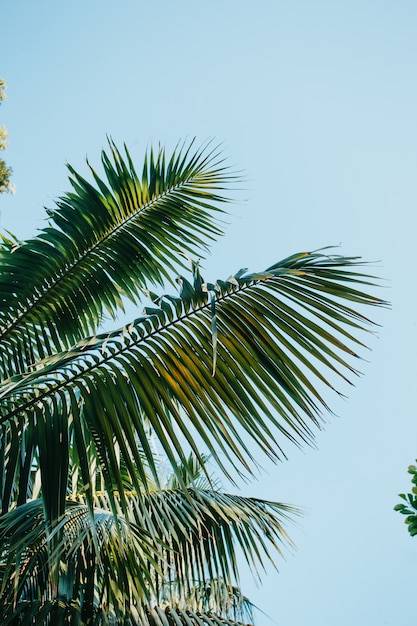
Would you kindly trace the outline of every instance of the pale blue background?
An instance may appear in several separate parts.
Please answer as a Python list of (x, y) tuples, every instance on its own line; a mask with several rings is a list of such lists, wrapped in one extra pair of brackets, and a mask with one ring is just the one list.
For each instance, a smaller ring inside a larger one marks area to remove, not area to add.
[[(214, 138), (223, 144), (230, 163), (245, 172), (247, 182), (239, 197), (248, 201), (232, 207), (234, 216), (226, 234), (205, 263), (207, 278), (225, 277), (243, 265), (258, 271), (293, 252), (341, 243), (340, 252), (380, 262), (371, 269), (387, 280), (382, 296), (393, 301), (393, 311), (374, 312), (374, 318), (383, 325), (378, 338), (368, 337), (371, 348), (355, 388), (343, 388), (350, 400), (326, 396), (337, 415), (317, 438), (318, 451), (286, 448), (290, 460), (275, 468), (264, 464), (268, 473), (243, 492), (305, 506), (306, 515), (291, 533), (299, 550), (280, 563), (280, 573), (268, 572), (262, 588), (256, 588), (245, 572), (242, 589), (280, 626), (395, 626), (416, 621), (417, 539), (409, 539), (402, 517), (392, 511), (399, 492), (410, 487), (406, 467), (417, 457), (416, 382), (416, 327), (415, 233), (417, 150), (417, 4), (414, 0), (344, 1), (177, 1), (89, 0), (57, 1), (1, 0), (0, 73), (8, 82), (8, 101), (1, 107), (0, 118), (11, 134), (6, 160), (14, 168), (15, 196), (0, 197), (2, 226), (25, 238), (43, 226), (43, 205), (52, 206), (55, 197), (67, 190), (65, 161), (86, 173), (85, 154), (97, 166), (107, 132), (119, 143), (125, 141), (139, 164), (147, 143), (160, 141), (172, 148), (179, 138)], [(272, 622), (259, 613), (257, 625), (266, 626)]]

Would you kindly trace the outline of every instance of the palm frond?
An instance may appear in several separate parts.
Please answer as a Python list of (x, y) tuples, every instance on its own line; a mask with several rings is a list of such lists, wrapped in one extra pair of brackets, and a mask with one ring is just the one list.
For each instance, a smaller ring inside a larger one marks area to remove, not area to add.
[(38, 499), (11, 510), (0, 518), (0, 616), (5, 624), (9, 616), (24, 615), (33, 609), (50, 614), (62, 607), (68, 614), (78, 606), (82, 616), (88, 610), (96, 615), (106, 606), (111, 606), (117, 617), (124, 616), (131, 605), (142, 606), (149, 600), (152, 581), (149, 567), (157, 572), (157, 564), (153, 559), (157, 546), (156, 539), (148, 537), (147, 531), (131, 523), (125, 523), (121, 517), (116, 521), (110, 510), (96, 509), (92, 518), (86, 506), (75, 502), (67, 502), (64, 515), (58, 520), (53, 533), (48, 532), (48, 525), (43, 513), (42, 501)]
[[(276, 567), (276, 558), (294, 547), (285, 528), (300, 512), (297, 508), (286, 504), (228, 494), (220, 490), (188, 489), (186, 494), (182, 488), (138, 494), (132, 491), (127, 494), (128, 506), (128, 519), (136, 526), (145, 529), (147, 536), (157, 539), (153, 560), (155, 576), (152, 591), (154, 601), (159, 604), (167, 598), (167, 589), (171, 586), (177, 598), (188, 597), (196, 585), (204, 585), (207, 580), (223, 579), (227, 585), (239, 584), (237, 565), (237, 550), (245, 558), (254, 576), (260, 579), (259, 569), (264, 569), (267, 562)], [(106, 511), (112, 509), (112, 500), (106, 491), (95, 495), (95, 506)]]
[(220, 204), (225, 201), (224, 188), (236, 179), (223, 164), (216, 149), (210, 151), (206, 145), (192, 152), (192, 144), (175, 150), (167, 162), (162, 148), (156, 155), (151, 149), (146, 157), (141, 179), (137, 174), (127, 150), (124, 158), (110, 140), (110, 156), (102, 152), (105, 182), (90, 168), (95, 184), (91, 184), (68, 165), (73, 190), (57, 202), (57, 208), (47, 211), (51, 224), (31, 240), (19, 242), (8, 240), (0, 249), (0, 372), (6, 377), (34, 365), (38, 359), (67, 348), (84, 336), (95, 333), (105, 313), (114, 317), (118, 309), (123, 309), (123, 296), (137, 302), (141, 288), (171, 279), (172, 271), (178, 271), (182, 251), (202, 254), (211, 240), (221, 234), (217, 218), (222, 212)]
[[(17, 415), (29, 414), (35, 407), (50, 405), (58, 395), (70, 402), (74, 421), (83, 421), (92, 435), (103, 465), (110, 474), (116, 475), (118, 464), (113, 452), (115, 439), (126, 461), (140, 465), (143, 461), (135, 452), (137, 440), (146, 448), (147, 435), (144, 424), (148, 423), (173, 467), (179, 458), (185, 460), (179, 433), (199, 458), (202, 443), (225, 472), (224, 457), (236, 464), (237, 459), (248, 471), (254, 459), (252, 443), (248, 444), (247, 434), (273, 460), (280, 455), (276, 432), (298, 444), (311, 443), (327, 403), (319, 389), (319, 384), (334, 390), (337, 378), (347, 382), (358, 372), (353, 364), (364, 345), (356, 336), (373, 325), (363, 313), (364, 306), (379, 306), (387, 303), (358, 289), (357, 285), (371, 287), (375, 280), (356, 270), (359, 260), (313, 252), (293, 256), (261, 273), (237, 275), (201, 289), (188, 283), (186, 293), (179, 297), (163, 296), (155, 306), (125, 329), (81, 341), (70, 350), (44, 360), (37, 370), (24, 376), (16, 376), (1, 384), (0, 393), (4, 408), (0, 416), (1, 424)], [(216, 292), (217, 362), (215, 376), (210, 377), (213, 359), (212, 340), (212, 303), (207, 293), (209, 289)]]
[(187, 495), (182, 489), (168, 491), (160, 491), (135, 504), (141, 508), (147, 505), (152, 515), (146, 526), (150, 533), (156, 528), (164, 544), (160, 568), (165, 574), (163, 587), (155, 585), (158, 594), (169, 582), (181, 598), (190, 594), (194, 584), (203, 584), (208, 579), (223, 579), (228, 584), (239, 584), (237, 565), (237, 550), (242, 554), (250, 566), (253, 574), (259, 577), (259, 568), (264, 568), (267, 561), (276, 566), (276, 555), (283, 556), (284, 550), (293, 547), (285, 527), (299, 512), (296, 508), (288, 505), (233, 495), (211, 490), (189, 490)]
[(132, 492), (128, 494), (129, 509), (128, 518), (124, 518), (120, 507), (117, 521), (111, 511), (112, 502), (106, 492), (95, 494), (92, 517), (80, 494), (80, 502), (66, 501), (65, 511), (51, 533), (40, 498), (10, 511), (0, 518), (0, 616), (5, 624), (10, 617), (45, 614), (54, 624), (54, 612), (62, 609), (66, 615), (78, 612), (85, 620), (87, 613), (98, 618), (103, 608), (117, 620), (128, 615), (150, 615), (161, 611), (190, 612), (206, 614), (207, 619), (222, 619), (235, 621), (248, 613), (250, 605), (236, 586), (237, 578), (235, 544), (241, 550), (252, 567), (263, 564), (262, 554), (274, 564), (273, 552), (281, 555), (281, 545), (292, 545), (283, 526), (299, 511), (287, 505), (230, 495), (218, 491), (189, 489), (188, 498), (182, 489), (160, 490), (140, 496)]

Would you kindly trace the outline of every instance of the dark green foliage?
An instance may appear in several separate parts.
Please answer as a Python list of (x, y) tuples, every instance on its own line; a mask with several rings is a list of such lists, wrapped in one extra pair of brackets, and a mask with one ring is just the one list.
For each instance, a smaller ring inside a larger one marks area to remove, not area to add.
[(404, 515), (406, 515), (405, 522), (407, 524), (408, 530), (411, 536), (417, 535), (417, 467), (411, 464), (408, 468), (408, 473), (412, 475), (411, 481), (413, 485), (412, 489), (412, 493), (400, 494), (399, 495), (406, 504), (401, 503), (395, 506), (394, 510), (399, 512)]

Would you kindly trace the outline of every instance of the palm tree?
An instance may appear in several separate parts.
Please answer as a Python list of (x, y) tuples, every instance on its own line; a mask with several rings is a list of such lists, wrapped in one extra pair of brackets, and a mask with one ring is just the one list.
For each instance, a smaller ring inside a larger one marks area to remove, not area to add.
[[(220, 624), (252, 619), (238, 586), (235, 543), (252, 566), (260, 566), (287, 537), (282, 523), (297, 511), (289, 506), (223, 494), (207, 476), (206, 453), (228, 478), (254, 471), (256, 447), (274, 461), (283, 456), (280, 443), (284, 437), (298, 445), (311, 443), (327, 404), (320, 390), (357, 373), (353, 363), (364, 344), (357, 337), (372, 324), (363, 314), (364, 305), (379, 306), (386, 303), (366, 292), (376, 281), (362, 272), (360, 259), (332, 255), (326, 250), (296, 254), (253, 274), (242, 269), (221, 281), (205, 282), (195, 257), (201, 256), (221, 233), (220, 222), (228, 189), (237, 179), (213, 150), (182, 145), (166, 160), (164, 149), (148, 151), (140, 178), (126, 149), (124, 157), (110, 140), (110, 154), (102, 153), (103, 179), (90, 166), (93, 182), (88, 182), (69, 166), (72, 191), (57, 201), (55, 209), (47, 211), (48, 224), (35, 238), (22, 242), (9, 233), (3, 236), (0, 254), (0, 499), (0, 612), (3, 624)], [(136, 304), (143, 296), (151, 300), (142, 315), (121, 329), (104, 333), (103, 324), (124, 310), (126, 299)], [(164, 458), (173, 472), (167, 484), (161, 477), (159, 458)], [(151, 291), (176, 282), (180, 290), (173, 295)]]

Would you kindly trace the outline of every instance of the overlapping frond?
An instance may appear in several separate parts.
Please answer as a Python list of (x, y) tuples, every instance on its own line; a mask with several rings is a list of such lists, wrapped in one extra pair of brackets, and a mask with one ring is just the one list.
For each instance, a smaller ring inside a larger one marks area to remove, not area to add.
[[(160, 568), (165, 574), (162, 585), (156, 586), (157, 600), (161, 600), (160, 593), (164, 598), (164, 589), (170, 583), (180, 597), (188, 597), (196, 583), (203, 584), (208, 579), (223, 579), (230, 585), (239, 581), (237, 566), (237, 550), (243, 554), (255, 575), (268, 562), (275, 564), (276, 555), (282, 555), (284, 546), (288, 548), (292, 545), (285, 528), (286, 522), (298, 512), (295, 508), (287, 505), (227, 494), (217, 491), (190, 491), (185, 495), (182, 490), (167, 492), (162, 491), (153, 495), (151, 506), (153, 524), (160, 529), (161, 536), (168, 547), (163, 549)], [(150, 501), (147, 497), (145, 504)]]
[(60, 623), (55, 613), (64, 610), (68, 616), (79, 612), (79, 618), (98, 614), (110, 605), (117, 619), (126, 615), (131, 606), (143, 606), (149, 601), (152, 578), (149, 568), (155, 569), (156, 563), (152, 560), (156, 550), (155, 538), (150, 539), (145, 530), (120, 518), (116, 527), (116, 521), (110, 510), (95, 509), (93, 518), (85, 505), (67, 501), (65, 514), (59, 519), (53, 533), (48, 533), (41, 500), (37, 499), (8, 512), (0, 521), (1, 568), (0, 585), (0, 616), (4, 625), (10, 616), (25, 615), (36, 609), (37, 619), (42, 612), (49, 614), (52, 623)]
[[(78, 429), (77, 447), (83, 447), (81, 422), (91, 432), (103, 467), (107, 473), (107, 487), (113, 489), (119, 466), (113, 449), (116, 440), (132, 477), (144, 461), (135, 449), (147, 450), (151, 467), (153, 453), (149, 450), (147, 428), (148, 424), (174, 468), (178, 458), (184, 460), (183, 448), (189, 446), (198, 457), (204, 445), (224, 470), (224, 457), (249, 469), (253, 460), (253, 441), (273, 459), (279, 456), (278, 433), (297, 443), (311, 442), (326, 402), (319, 390), (319, 384), (335, 389), (337, 379), (349, 380), (349, 376), (357, 373), (354, 363), (363, 344), (356, 336), (371, 324), (362, 311), (364, 305), (382, 305), (382, 301), (358, 289), (358, 285), (369, 286), (374, 282), (355, 268), (359, 260), (314, 253), (296, 255), (272, 266), (262, 273), (250, 274), (239, 272), (229, 279), (211, 284), (203, 282), (197, 267), (192, 284), (182, 279), (182, 292), (179, 297), (163, 296), (154, 300), (154, 306), (124, 330), (82, 340), (68, 351), (46, 359), (35, 372), (9, 379), (0, 388), (0, 396), (6, 409), (0, 413), (0, 422), (49, 407), (51, 417), (58, 398)], [(216, 337), (217, 365), (212, 377), (214, 333)]]
[(193, 152), (191, 146), (176, 150), (167, 162), (162, 148), (156, 155), (151, 149), (145, 160), (142, 176), (138, 177), (128, 152), (124, 158), (110, 141), (110, 156), (102, 152), (105, 181), (91, 168), (94, 184), (87, 181), (69, 166), (72, 191), (58, 201), (56, 209), (48, 211), (50, 224), (33, 239), (22, 242), (4, 237), (0, 252), (0, 374), (3, 378), (25, 370), (39, 359), (68, 347), (85, 336), (96, 332), (105, 312), (114, 318), (117, 309), (123, 308), (123, 296), (136, 301), (141, 288), (169, 280), (174, 269), (178, 271), (180, 253), (184, 251), (201, 254), (211, 240), (221, 234), (217, 217), (221, 212), (221, 203), (225, 200), (224, 187), (236, 178), (223, 166), (216, 150), (210, 151), (204, 147)]
[[(84, 619), (94, 617), (94, 623), (100, 623), (100, 612), (104, 610), (116, 620), (132, 615), (132, 623), (174, 613), (182, 619), (201, 614), (206, 615), (207, 624), (216, 623), (216, 618), (233, 622), (250, 614), (250, 603), (238, 592), (235, 549), (238, 545), (252, 567), (262, 566), (263, 555), (273, 563), (283, 544), (291, 545), (283, 525), (298, 511), (287, 505), (230, 495), (217, 491), (190, 489), (187, 497), (182, 489), (157, 491), (141, 496), (131, 492), (128, 496), (129, 505), (128, 519), (119, 514), (118, 531), (107, 492), (95, 494), (93, 517), (82, 502), (67, 501), (65, 513), (59, 520), (53, 532), (47, 532), (41, 500), (32, 501), (9, 512), (0, 519), (0, 616), (5, 624), (10, 616), (49, 613), (51, 619), (60, 606), (67, 616), (78, 613)], [(54, 589), (54, 568), (56, 573)]]

